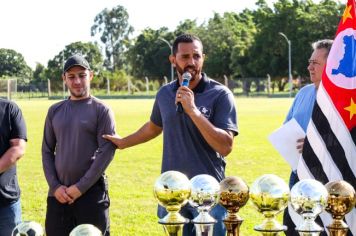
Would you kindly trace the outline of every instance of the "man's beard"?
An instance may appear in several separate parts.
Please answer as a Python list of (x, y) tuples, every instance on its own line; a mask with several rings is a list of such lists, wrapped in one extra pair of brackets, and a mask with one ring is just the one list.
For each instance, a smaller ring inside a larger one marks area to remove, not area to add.
[(70, 95), (73, 97), (78, 98), (82, 98), (88, 95), (88, 88), (84, 88), (79, 92), (78, 92), (74, 89), (70, 89)]
[(176, 69), (179, 74), (181, 75), (185, 72), (189, 72), (191, 74), (192, 78), (191, 80), (194, 80), (196, 77), (198, 73), (198, 70), (197, 72), (196, 67), (192, 66), (188, 66), (184, 68), (184, 69), (177, 65), (176, 64)]

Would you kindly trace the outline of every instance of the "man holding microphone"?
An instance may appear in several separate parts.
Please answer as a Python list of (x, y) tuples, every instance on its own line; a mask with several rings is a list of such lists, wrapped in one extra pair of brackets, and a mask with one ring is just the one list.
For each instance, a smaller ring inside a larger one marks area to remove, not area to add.
[[(238, 135), (237, 118), (233, 95), (230, 90), (221, 84), (209, 78), (202, 71), (204, 61), (203, 46), (201, 40), (197, 37), (186, 33), (177, 37), (173, 44), (173, 54), (169, 58), (177, 73), (178, 79), (164, 86), (158, 91), (149, 121), (143, 125), (140, 129), (124, 138), (118, 136), (104, 135), (104, 137), (110, 140), (121, 150), (151, 140), (163, 132), (164, 136), (163, 145), (162, 173), (171, 170), (179, 171), (185, 174), (189, 179), (200, 174), (207, 174), (216, 178), (219, 182), (225, 178), (225, 157), (232, 151), (234, 136)], [(212, 209), (211, 214), (218, 222), (214, 227), (214, 236), (225, 236), (225, 228), (223, 222), (226, 212), (222, 206), (218, 205)], [(180, 212), (185, 218), (192, 219), (199, 214), (195, 209), (187, 204)], [(184, 226), (183, 236), (195, 235), (194, 225), (190, 223)], [(167, 212), (160, 206), (157, 214), (161, 219)], [(182, 83), (184, 78), (186, 84)]]

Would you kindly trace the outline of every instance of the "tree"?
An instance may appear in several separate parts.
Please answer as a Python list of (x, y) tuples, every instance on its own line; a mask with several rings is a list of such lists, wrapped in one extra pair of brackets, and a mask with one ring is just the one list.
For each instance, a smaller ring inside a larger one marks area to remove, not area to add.
[(117, 69), (122, 69), (124, 64), (124, 54), (125, 50), (129, 43), (129, 35), (134, 31), (133, 27), (129, 25), (128, 20), (129, 16), (126, 10), (123, 6), (119, 5), (111, 10), (109, 10), (106, 8), (97, 15), (94, 20), (94, 24), (91, 28), (91, 35), (93, 36), (100, 35), (100, 41), (104, 44), (105, 50), (105, 56), (104, 67), (109, 70), (114, 71)]
[(238, 23), (236, 27), (238, 31), (238, 37), (236, 42), (232, 49), (230, 63), (229, 67), (231, 71), (234, 78), (237, 78), (249, 76), (251, 72), (247, 66), (249, 59), (250, 48), (253, 44), (255, 40), (255, 36), (257, 31), (256, 26), (253, 20), (254, 20), (252, 11), (245, 9), (238, 15)]
[(23, 77), (27, 77), (27, 79), (30, 79), (32, 72), (31, 68), (27, 65), (22, 54), (19, 53), (14, 50), (1, 48), (0, 51), (0, 78), (6, 76)]
[[(343, 6), (334, 1), (329, 0), (325, 0), (317, 4), (309, 2), (299, 4), (297, 12), (295, 15), (296, 29), (296, 33), (293, 42), (293, 46), (296, 50), (293, 52), (295, 59), (293, 63), (294, 73), (303, 76), (309, 76), (308, 70), (306, 69), (308, 60), (312, 52), (311, 43), (317, 40), (328, 38), (329, 39), (333, 39), (341, 16), (345, 6)], [(285, 49), (283, 57), (287, 55)]]
[(193, 34), (197, 32), (200, 27), (199, 25), (198, 27), (196, 20), (193, 20), (187, 19), (183, 21), (179, 23), (179, 24), (176, 28), (174, 32), (174, 35), (178, 36), (184, 33), (193, 33)]
[(106, 84), (109, 79), (110, 83), (110, 90), (113, 91), (118, 91), (122, 90), (127, 89), (128, 80), (132, 79), (130, 78), (132, 77), (128, 76), (124, 70), (119, 70), (112, 72), (107, 70), (103, 70), (98, 77), (98, 79), (93, 81), (93, 82), (90, 87), (97, 88), (103, 88), (103, 84)]
[(75, 42), (68, 45), (52, 59), (48, 61), (47, 69), (45, 73), (47, 79), (53, 79), (61, 81), (61, 77), (64, 61), (71, 56), (75, 54), (81, 54), (86, 58), (90, 65), (92, 70), (97, 74), (98, 74), (102, 67), (103, 61), (101, 53), (99, 47), (95, 44), (90, 42), (86, 43), (79, 42)]
[(173, 36), (166, 27), (162, 27), (161, 29), (155, 30), (147, 28), (139, 35), (135, 38), (133, 46), (129, 49), (127, 58), (131, 66), (130, 71), (134, 77), (140, 78), (144, 78), (146, 76), (153, 79), (162, 79), (166, 74), (166, 76), (170, 75), (170, 70), (171, 66), (168, 58), (170, 54), (170, 49), (166, 43), (158, 38), (163, 38), (168, 41), (172, 44)]
[(209, 20), (206, 27), (202, 26), (197, 29), (197, 33), (203, 42), (204, 46), (204, 51), (207, 56), (205, 62), (205, 70), (210, 77), (217, 78), (223, 78), (225, 74), (228, 77), (237, 73), (233, 59), (235, 60), (237, 55), (244, 55), (246, 50), (253, 41), (253, 37), (256, 31), (252, 17), (245, 13), (241, 14), (237, 14), (233, 12), (225, 12), (222, 16), (216, 12), (213, 18)]
[(33, 73), (33, 81), (36, 82), (42, 82), (47, 80), (45, 74), (45, 69), (44, 65), (43, 65), (39, 63), (38, 64), (37, 62), (36, 67)]
[(312, 50), (310, 45), (313, 41), (324, 38), (333, 38), (337, 25), (340, 13), (340, 6), (335, 1), (329, 0), (324, 0), (317, 4), (311, 1), (285, 0), (279, 0), (274, 3), (273, 9), (269, 7), (264, 0), (259, 0), (257, 3), (258, 9), (253, 13), (257, 31), (255, 38), (255, 42), (250, 49), (247, 67), (251, 77), (263, 77), (270, 73), (272, 78), (279, 86), (279, 90), (283, 90), (288, 80), (286, 78), (288, 74), (288, 46), (284, 38), (279, 35), (279, 32), (283, 32), (292, 43), (292, 72), (293, 76), (303, 75), (304, 76), (308, 74), (307, 67), (307, 62)]

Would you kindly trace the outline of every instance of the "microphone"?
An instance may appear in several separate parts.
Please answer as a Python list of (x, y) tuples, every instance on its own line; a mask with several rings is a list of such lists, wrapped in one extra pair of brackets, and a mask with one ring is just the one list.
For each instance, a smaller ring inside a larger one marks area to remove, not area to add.
[[(189, 87), (189, 83), (192, 77), (190, 73), (188, 72), (184, 72), (182, 76), (182, 82), (181, 86)], [(178, 102), (177, 105), (176, 111), (180, 113), (183, 113), (183, 108), (181, 102)]]

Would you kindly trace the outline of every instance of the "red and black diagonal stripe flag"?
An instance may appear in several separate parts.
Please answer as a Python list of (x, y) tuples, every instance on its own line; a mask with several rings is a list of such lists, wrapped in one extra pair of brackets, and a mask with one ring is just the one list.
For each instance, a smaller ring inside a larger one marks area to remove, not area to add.
[[(302, 157), (299, 163), (297, 171), (299, 179), (313, 178), (325, 184), (330, 181), (340, 180), (344, 180), (350, 183), (356, 190), (356, 83), (356, 21), (355, 0), (349, 0), (337, 30), (336, 36), (329, 54), (320, 85), (318, 89), (316, 102), (314, 106), (312, 117), (307, 129), (307, 137), (304, 145)], [(356, 209), (354, 208), (345, 218), (350, 228), (349, 235), (356, 235)], [(325, 226), (330, 224), (331, 218), (326, 212), (320, 215)]]

